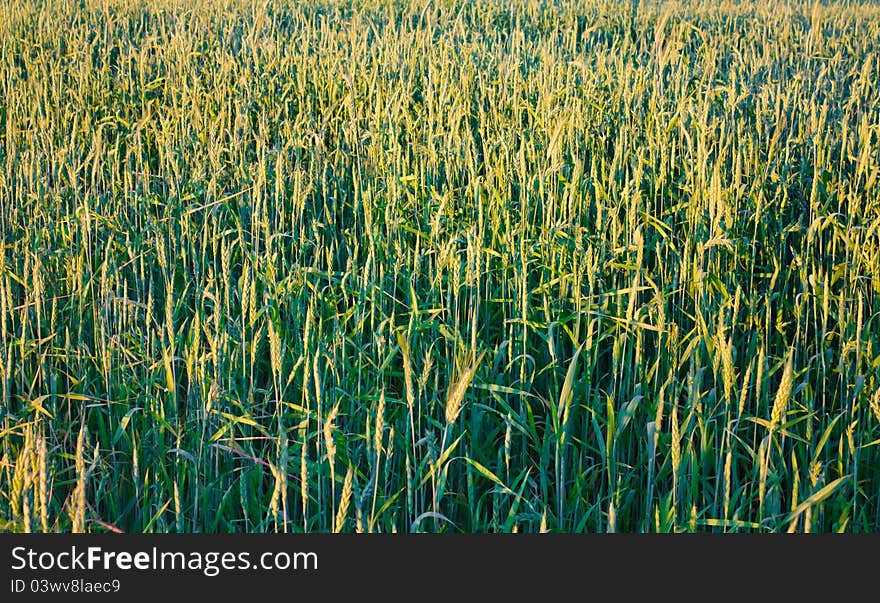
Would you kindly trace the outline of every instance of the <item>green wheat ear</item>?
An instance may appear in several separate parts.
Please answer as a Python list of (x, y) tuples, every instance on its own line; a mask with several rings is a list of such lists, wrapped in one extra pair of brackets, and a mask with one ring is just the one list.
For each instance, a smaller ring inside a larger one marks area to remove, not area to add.
[(792, 354), (789, 354), (785, 361), (783, 374), (773, 402), (770, 424), (771, 431), (775, 429), (780, 423), (788, 406), (793, 387), (793, 365)]
[(447, 426), (453, 425), (456, 421), (462, 409), (465, 395), (485, 354), (485, 351), (475, 358), (469, 367), (463, 370), (458, 378), (450, 389), (446, 400), (445, 411), (445, 415)]

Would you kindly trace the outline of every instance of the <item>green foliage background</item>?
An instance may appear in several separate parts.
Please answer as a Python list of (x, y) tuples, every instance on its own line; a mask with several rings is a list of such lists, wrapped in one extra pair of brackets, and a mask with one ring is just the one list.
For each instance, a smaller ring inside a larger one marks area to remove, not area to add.
[(12, 531), (635, 531), (877, 531), (880, 527), (880, 56), (880, 10), (874, 3), (507, 1), (50, 1), (8, 0), (0, 8), (0, 522)]

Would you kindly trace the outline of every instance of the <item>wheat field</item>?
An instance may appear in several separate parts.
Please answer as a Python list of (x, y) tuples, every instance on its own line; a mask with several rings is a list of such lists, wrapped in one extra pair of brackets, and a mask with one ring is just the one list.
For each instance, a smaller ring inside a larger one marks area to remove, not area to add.
[(880, 6), (869, 2), (614, 2), (606, 0), (5, 0), (0, 8), (0, 528), (12, 532), (879, 532), (880, 513)]

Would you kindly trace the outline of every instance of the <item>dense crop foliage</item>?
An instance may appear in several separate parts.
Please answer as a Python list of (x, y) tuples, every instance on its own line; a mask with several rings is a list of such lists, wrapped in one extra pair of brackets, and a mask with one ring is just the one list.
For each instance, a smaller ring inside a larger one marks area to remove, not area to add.
[(596, 0), (208, 1), (5, 0), (0, 12), (0, 529), (19, 531), (752, 531), (880, 531), (880, 7), (854, 3), (624, 3)]

